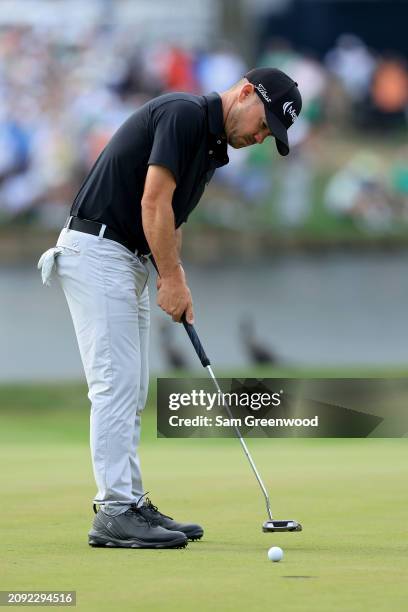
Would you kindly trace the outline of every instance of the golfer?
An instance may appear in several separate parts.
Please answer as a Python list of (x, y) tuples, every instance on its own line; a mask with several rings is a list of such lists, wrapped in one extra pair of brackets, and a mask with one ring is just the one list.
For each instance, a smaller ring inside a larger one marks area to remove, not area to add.
[(228, 163), (227, 147), (240, 148), (263, 142), (269, 136), (274, 137), (279, 154), (287, 155), (289, 151), (287, 131), (301, 111), (301, 97), (296, 83), (281, 71), (271, 68), (253, 69), (227, 91), (203, 96), (181, 93), (166, 94), (149, 101), (130, 116), (114, 135), (96, 161), (75, 199), (56, 246), (43, 254), (39, 262), (44, 283), (48, 284), (54, 269), (65, 293), (74, 326), (91, 400), (90, 442), (97, 492), (93, 501), (96, 514), (88, 539), (89, 545), (137, 548), (177, 548), (203, 536), (203, 528), (197, 524), (177, 522), (159, 511), (144, 494), (138, 451), (142, 415), (148, 391), (149, 298), (147, 285), (149, 256), (153, 256), (159, 273), (157, 284), (157, 304), (178, 323), (185, 313), (187, 322), (194, 323), (193, 302), (181, 261), (181, 227), (197, 204), (215, 169)]

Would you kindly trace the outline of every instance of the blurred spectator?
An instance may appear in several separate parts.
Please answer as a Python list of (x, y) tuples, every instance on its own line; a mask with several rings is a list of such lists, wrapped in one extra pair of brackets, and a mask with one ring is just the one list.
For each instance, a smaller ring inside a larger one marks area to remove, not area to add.
[(288, 165), (285, 171), (281, 173), (281, 182), (278, 201), (280, 220), (283, 225), (287, 227), (293, 228), (302, 226), (308, 217), (312, 203), (312, 190), (314, 174), (314, 170), (310, 156), (304, 143), (303, 146), (299, 146), (293, 145), (290, 157), (287, 161)]
[(202, 53), (198, 56), (196, 70), (201, 92), (223, 91), (227, 89), (242, 78), (247, 71), (247, 67), (238, 52), (228, 43), (225, 42), (216, 49), (212, 51)]
[(369, 89), (373, 73), (376, 65), (376, 61), (373, 55), (361, 39), (354, 35), (350, 34), (343, 34), (338, 39), (334, 48), (327, 53), (325, 60), (327, 68), (339, 78), (345, 90), (352, 101), (356, 102), (364, 100), (367, 96)]
[(267, 67), (277, 67), (287, 73), (292, 75), (292, 69), (294, 64), (297, 60), (298, 55), (293, 49), (291, 43), (287, 39), (279, 37), (274, 37), (269, 39), (262, 54), (259, 59), (259, 65)]
[(406, 122), (406, 112), (408, 108), (408, 74), (405, 62), (399, 58), (395, 57), (388, 57), (381, 60), (378, 65), (375, 72), (371, 89), (372, 95), (372, 102), (375, 113), (375, 117), (378, 122), (377, 127), (400, 127)]
[(278, 203), (281, 222), (286, 226), (292, 228), (302, 226), (308, 218), (312, 204), (312, 193), (315, 173), (312, 136), (324, 119), (325, 95), (327, 87), (327, 78), (323, 66), (313, 57), (307, 54), (292, 56), (291, 75), (298, 82), (303, 102), (301, 115), (289, 133), (291, 154), (285, 162), (285, 168), (281, 167), (281, 185)]
[(358, 226), (367, 230), (383, 230), (389, 228), (393, 220), (394, 214), (392, 198), (387, 188), (387, 180), (386, 171), (382, 158), (368, 151), (359, 151), (330, 179), (325, 192), (325, 204), (331, 212), (337, 215), (350, 218)]
[(160, 79), (162, 89), (168, 91), (187, 91), (195, 93), (199, 90), (194, 69), (194, 57), (192, 52), (180, 48), (176, 46), (164, 45), (156, 49), (155, 58), (158, 66), (157, 73)]

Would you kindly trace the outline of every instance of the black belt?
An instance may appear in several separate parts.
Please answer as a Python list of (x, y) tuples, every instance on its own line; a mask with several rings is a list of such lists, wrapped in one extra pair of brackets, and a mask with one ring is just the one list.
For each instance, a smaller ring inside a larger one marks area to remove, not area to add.
[[(100, 235), (103, 224), (95, 221), (88, 220), (73, 216), (68, 218), (64, 226), (65, 228), (97, 236)], [(120, 236), (113, 230), (106, 226), (103, 233), (103, 237), (117, 242), (125, 247), (133, 253), (138, 252), (137, 247), (130, 243), (125, 239)]]

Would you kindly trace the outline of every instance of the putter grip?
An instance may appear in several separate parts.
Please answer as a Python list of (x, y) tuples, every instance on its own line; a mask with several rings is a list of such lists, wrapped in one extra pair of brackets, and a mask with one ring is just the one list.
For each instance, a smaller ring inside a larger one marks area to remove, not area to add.
[[(181, 321), (192, 343), (197, 355), (199, 358), (203, 367), (210, 365), (210, 361), (206, 355), (194, 326), (192, 324), (188, 323), (185, 317), (185, 314), (183, 314)], [(151, 254), (150, 260), (156, 270), (157, 274), (159, 275), (158, 268), (153, 256)]]
[(193, 325), (187, 322), (185, 314), (183, 314), (181, 321), (185, 329), (196, 352), (196, 353), (200, 360), (203, 367), (210, 365), (210, 361), (207, 356), (202, 345), (197, 333)]

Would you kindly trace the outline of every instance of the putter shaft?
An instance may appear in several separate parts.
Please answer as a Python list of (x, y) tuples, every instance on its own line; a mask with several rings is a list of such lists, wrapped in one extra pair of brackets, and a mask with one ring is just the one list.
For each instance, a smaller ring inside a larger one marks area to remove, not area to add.
[[(264, 496), (268, 515), (270, 520), (273, 520), (269, 497), (268, 493), (259, 473), (254, 462), (247, 446), (244, 440), (238, 427), (235, 424), (234, 427), (237, 437), (240, 442), (246, 456), (254, 473), (260, 487)], [(228, 414), (231, 419), (234, 418), (228, 405), (224, 400), (224, 397), (217, 380), (214, 374), (210, 364), (209, 363), (206, 367), (214, 383), (217, 390), (221, 396), (223, 405)]]

